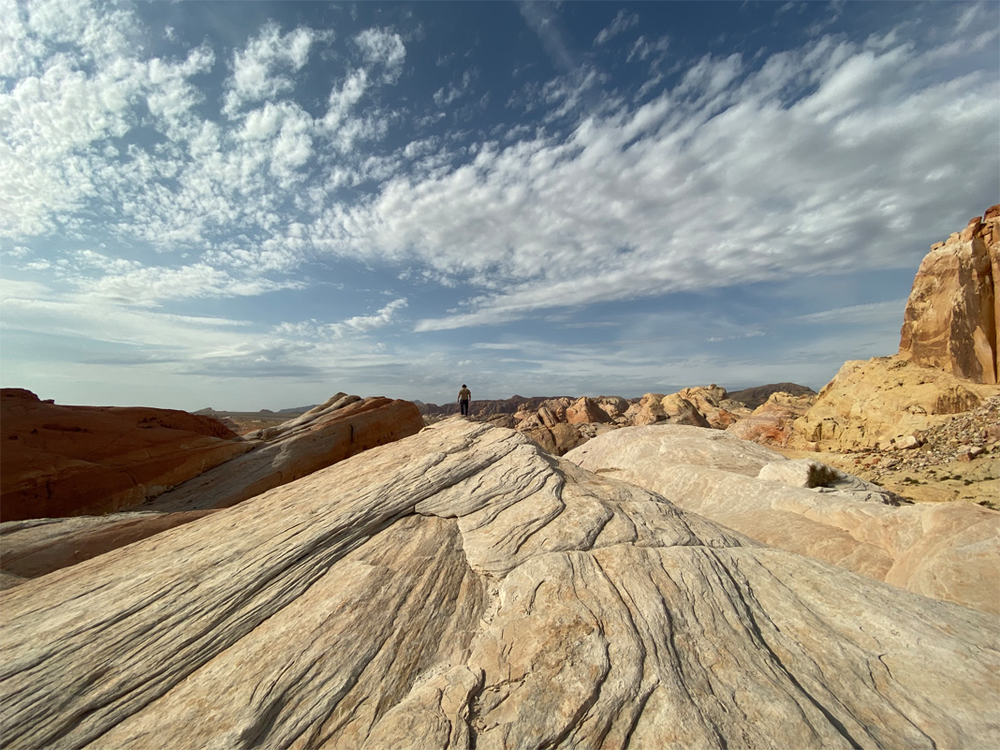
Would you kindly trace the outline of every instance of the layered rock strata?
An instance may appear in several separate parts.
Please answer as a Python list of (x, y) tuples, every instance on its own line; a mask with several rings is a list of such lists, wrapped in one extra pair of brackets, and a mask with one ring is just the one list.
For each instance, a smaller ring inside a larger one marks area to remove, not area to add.
[(889, 447), (943, 423), (955, 415), (973, 410), (986, 400), (1000, 394), (1000, 386), (973, 383), (936, 368), (919, 366), (907, 358), (893, 356), (846, 362), (834, 378), (824, 387), (807, 413), (796, 420), (788, 446), (796, 448), (845, 452)]
[(0, 537), (3, 553), (0, 559), (0, 588), (8, 588), (63, 568), (71, 566), (177, 526), (199, 519), (212, 511), (193, 511), (177, 513), (159, 513), (137, 512), (55, 519), (38, 519), (0, 523)]
[(251, 452), (202, 474), (145, 504), (143, 511), (173, 512), (227, 507), (304, 476), (363, 451), (414, 434), (425, 426), (418, 409), (412, 402), (378, 397), (364, 398), (338, 393), (319, 406), (281, 425), (249, 434), (245, 437), (264, 441)]
[(791, 461), (765, 447), (741, 440), (728, 433), (684, 426), (666, 425), (625, 429), (603, 435), (566, 454), (566, 459), (597, 473), (633, 483), (660, 494), (680, 506), (772, 546), (827, 562), (926, 596), (956, 602), (995, 615), (1000, 613), (1000, 512), (966, 503), (897, 506), (898, 496), (818, 462)]
[(990, 208), (983, 217), (974, 217), (965, 229), (934, 245), (923, 260), (917, 272), (904, 314), (899, 353), (919, 365), (941, 369), (959, 378), (977, 383), (997, 384), (1000, 371), (1000, 348), (997, 336), (1000, 325), (1000, 299), (997, 295), (997, 281), (1000, 277), (1000, 204)]
[(109, 512), (133, 507), (205, 471), (250, 450), (253, 444), (242, 440), (214, 419), (173, 410), (138, 407), (65, 406), (39, 400), (33, 392), (9, 387), (0, 393), (0, 518), (5, 521)]
[(647, 490), (596, 476), (543, 453), (515, 432), (454, 419), (404, 440), (366, 452), (251, 500), (1, 593), (0, 696), (7, 748), (342, 748), (614, 748), (637, 747), (952, 748), (991, 747), (1000, 742), (998, 621), (979, 612), (911, 594), (837, 568), (753, 542), (679, 509)]

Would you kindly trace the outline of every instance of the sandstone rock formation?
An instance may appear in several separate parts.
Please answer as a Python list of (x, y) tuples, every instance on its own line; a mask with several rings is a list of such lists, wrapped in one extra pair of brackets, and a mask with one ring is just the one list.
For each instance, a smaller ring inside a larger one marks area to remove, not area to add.
[(566, 459), (597, 473), (631, 482), (663, 495), (673, 503), (775, 547), (822, 560), (926, 596), (957, 602), (995, 615), (1000, 613), (1000, 513), (966, 503), (893, 507), (896, 497), (849, 475), (826, 475), (818, 462), (794, 462), (762, 446), (741, 440), (728, 433), (685, 426), (664, 425), (620, 430), (605, 434), (566, 454)]
[(812, 388), (789, 382), (780, 383), (757, 386), (727, 393), (727, 398), (744, 405), (753, 411), (765, 403), (773, 393), (785, 393), (794, 396), (816, 396), (816, 392)]
[(750, 409), (729, 399), (726, 390), (714, 384), (706, 387), (691, 387), (680, 390), (677, 395), (694, 406), (697, 411), (703, 415), (709, 426), (718, 429), (726, 429), (739, 420), (749, 415)]
[(762, 444), (783, 447), (788, 445), (794, 433), (795, 420), (806, 415), (815, 401), (815, 395), (794, 395), (782, 392), (775, 392), (770, 394), (766, 402), (755, 409), (752, 413), (733, 423), (725, 429), (731, 433), (742, 439)]
[(54, 519), (40, 519), (0, 523), (0, 537), (3, 553), (0, 559), (0, 588), (7, 588), (22, 583), (25, 579), (38, 577), (92, 558), (177, 526), (196, 520), (214, 511), (193, 511), (178, 513), (160, 513), (136, 512)]
[(678, 393), (663, 395), (665, 394), (648, 393), (626, 413), (630, 425), (639, 426), (668, 422), (708, 427), (709, 423), (705, 416), (693, 404)]
[(985, 401), (973, 410), (954, 415), (932, 428), (916, 433), (917, 445), (908, 449), (909, 441), (898, 442), (899, 448), (883, 451), (867, 450), (841, 456), (824, 453), (823, 460), (837, 462), (839, 466), (915, 500), (925, 502), (946, 502), (964, 500), (1000, 511), (1000, 395)]
[(194, 476), (249, 450), (252, 446), (213, 419), (174, 410), (133, 407), (65, 406), (39, 400), (35, 394), (23, 389), (9, 388), (0, 391), (0, 517), (3, 521), (107, 512), (133, 507)]
[(867, 361), (849, 361), (823, 389), (806, 415), (796, 420), (790, 447), (828, 450), (845, 452), (880, 447), (885, 448), (940, 423), (952, 415), (975, 409), (983, 400), (1000, 394), (999, 386), (976, 384), (956, 377), (939, 369), (919, 366), (904, 357), (876, 357)]
[(173, 512), (227, 507), (294, 480), (368, 449), (414, 434), (425, 426), (418, 409), (412, 402), (378, 397), (364, 399), (339, 392), (319, 406), (279, 426), (248, 434), (247, 438), (263, 440), (253, 451), (198, 476), (146, 504), (142, 509), (164, 512)]
[(935, 244), (919, 266), (904, 315), (899, 353), (919, 365), (941, 369), (959, 378), (977, 383), (997, 384), (1000, 371), (1000, 347), (997, 340), (1000, 327), (1000, 298), (997, 293), (997, 281), (1000, 277), (1000, 204), (989, 209), (983, 218), (974, 217), (962, 232), (952, 234), (947, 241)]
[(607, 412), (603, 409), (593, 400), (587, 397), (582, 397), (569, 406), (565, 412), (565, 421), (570, 424), (610, 423), (612, 420)]
[(995, 746), (1000, 740), (998, 624), (993, 616), (909, 593), (800, 556), (759, 545), (679, 509), (648, 491), (597, 476), (541, 452), (515, 432), (454, 419), (412, 437), (364, 453), (235, 506), (0, 593), (0, 699), (6, 748), (357, 748), (735, 748), (966, 748)]

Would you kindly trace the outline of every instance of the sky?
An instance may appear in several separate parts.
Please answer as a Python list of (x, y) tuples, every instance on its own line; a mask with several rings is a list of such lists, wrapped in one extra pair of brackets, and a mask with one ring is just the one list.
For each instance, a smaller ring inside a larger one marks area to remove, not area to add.
[(913, 277), (926, 251), (1000, 199), (1000, 2), (983, 2), (120, 2), (0, 0), (0, 382), (60, 403), (230, 410), (280, 409), (322, 402), (337, 392), (451, 403), (466, 382), (475, 399), (541, 395), (639, 395), (713, 383), (731, 389), (788, 380), (820, 389), (847, 360), (894, 354)]

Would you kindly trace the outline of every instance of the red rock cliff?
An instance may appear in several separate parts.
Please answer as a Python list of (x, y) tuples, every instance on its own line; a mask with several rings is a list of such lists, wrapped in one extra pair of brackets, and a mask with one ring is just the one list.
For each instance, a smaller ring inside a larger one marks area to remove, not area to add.
[(987, 209), (985, 216), (973, 218), (964, 230), (953, 234), (945, 241), (934, 245), (919, 267), (905, 311), (899, 353), (919, 365), (941, 369), (963, 379), (977, 383), (996, 384), (1000, 373), (1000, 346), (997, 333), (1000, 328), (1000, 302), (996, 288), (1000, 275), (1000, 204)]
[(22, 388), (0, 389), (0, 520), (4, 521), (107, 512), (131, 507), (252, 448), (252, 444), (238, 440), (235, 434), (213, 419), (176, 410), (136, 407), (65, 406), (39, 400), (35, 394)]

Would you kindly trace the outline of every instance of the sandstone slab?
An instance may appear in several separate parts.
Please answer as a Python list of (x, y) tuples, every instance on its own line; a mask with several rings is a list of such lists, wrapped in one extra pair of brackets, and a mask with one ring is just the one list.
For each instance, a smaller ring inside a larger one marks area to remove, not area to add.
[(118, 513), (96, 516), (83, 516), (68, 518), (13, 521), (0, 524), (0, 545), (2, 549), (0, 560), (0, 572), (3, 576), (0, 588), (7, 588), (21, 583), (26, 579), (39, 577), (64, 567), (68, 567), (180, 525), (199, 519), (212, 511), (191, 511), (169, 514), (142, 512)]
[(0, 593), (0, 707), (6, 748), (323, 748), (691, 748), (989, 748), (1000, 742), (998, 625), (995, 617), (910, 593), (807, 558), (768, 548), (678, 508), (652, 492), (591, 473), (541, 452), (517, 432), (451, 419), (411, 437), (363, 453), (234, 506)]
[(109, 512), (134, 507), (168, 489), (251, 449), (254, 443), (243, 441), (214, 419), (180, 411), (140, 407), (64, 406), (41, 400), (28, 390), (8, 388), (0, 392), (0, 442), (0, 519), (5, 521)]
[(324, 403), (288, 422), (245, 436), (260, 441), (253, 451), (190, 480), (143, 506), (144, 511), (173, 512), (210, 509), (230, 506), (273, 488), (287, 483), (363, 451), (414, 434), (423, 428), (424, 422), (416, 405), (411, 402), (378, 397), (364, 399), (339, 392)]
[(702, 515), (767, 544), (825, 561), (920, 594), (956, 602), (996, 615), (1000, 613), (1000, 512), (966, 503), (896, 506), (899, 496), (815, 461), (792, 461), (760, 445), (740, 440), (728, 433), (683, 426), (665, 425), (620, 430), (600, 436), (565, 455), (567, 459), (589, 470), (637, 484), (665, 496), (679, 506)]

